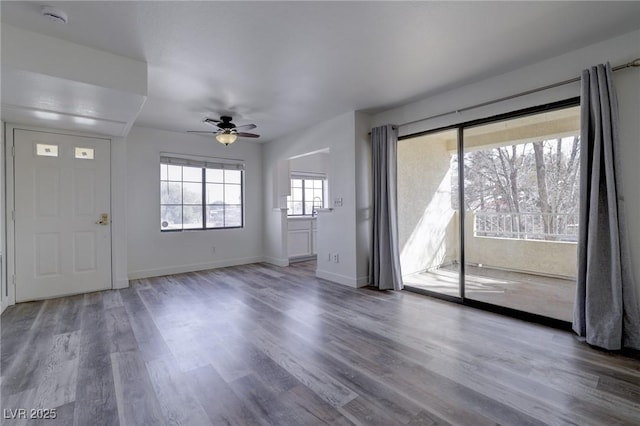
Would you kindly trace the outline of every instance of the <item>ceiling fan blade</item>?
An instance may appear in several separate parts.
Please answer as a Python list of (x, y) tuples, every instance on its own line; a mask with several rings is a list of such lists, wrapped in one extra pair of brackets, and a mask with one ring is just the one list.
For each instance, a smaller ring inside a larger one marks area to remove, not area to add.
[(244, 125), (236, 126), (236, 130), (251, 130), (256, 128), (257, 126), (254, 124), (248, 124)]
[(202, 121), (204, 122), (213, 124), (218, 123), (222, 122), (221, 121), (217, 119), (206, 118)]
[(242, 132), (238, 132), (237, 135), (237, 136), (241, 137), (250, 138), (256, 138), (260, 137), (260, 135), (251, 133)]
[(220, 132), (215, 131), (187, 131), (188, 133), (192, 133), (209, 134), (216, 134)]

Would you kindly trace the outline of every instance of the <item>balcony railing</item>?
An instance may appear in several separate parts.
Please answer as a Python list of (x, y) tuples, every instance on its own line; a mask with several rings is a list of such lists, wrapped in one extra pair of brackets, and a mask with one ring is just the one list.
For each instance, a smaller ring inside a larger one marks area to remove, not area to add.
[(535, 213), (503, 213), (475, 212), (474, 229), (474, 235), (480, 237), (492, 237), (535, 240), (577, 242), (578, 236), (578, 214), (557, 214)]

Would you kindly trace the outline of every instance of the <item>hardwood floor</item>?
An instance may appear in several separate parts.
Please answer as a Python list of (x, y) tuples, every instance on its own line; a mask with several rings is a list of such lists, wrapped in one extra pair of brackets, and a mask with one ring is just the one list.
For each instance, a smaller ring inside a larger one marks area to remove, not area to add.
[[(370, 289), (351, 289), (313, 277), (313, 261), (283, 268), (259, 264), (133, 281), (131, 288), (15, 305), (2, 314), (1, 377), (3, 424), (104, 425), (313, 425), (317, 424), (410, 425), (532, 425), (551, 424), (596, 425), (640, 425), (640, 360), (599, 351), (577, 341), (572, 334), (405, 292), (381, 292)], [(20, 409), (56, 409), (56, 420), (10, 419)]]

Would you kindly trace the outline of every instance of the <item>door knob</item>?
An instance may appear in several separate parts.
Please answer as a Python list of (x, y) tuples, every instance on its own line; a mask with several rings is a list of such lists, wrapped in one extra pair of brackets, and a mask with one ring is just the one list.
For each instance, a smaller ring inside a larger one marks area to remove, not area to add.
[(96, 224), (102, 225), (104, 226), (109, 225), (109, 218), (107, 213), (103, 213), (99, 215), (101, 216), (100, 217)]

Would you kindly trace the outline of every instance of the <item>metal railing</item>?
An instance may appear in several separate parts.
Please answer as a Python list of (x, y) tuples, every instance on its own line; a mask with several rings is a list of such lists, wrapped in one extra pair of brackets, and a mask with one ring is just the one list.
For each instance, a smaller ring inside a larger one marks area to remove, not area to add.
[(474, 227), (474, 236), (535, 240), (577, 242), (578, 238), (578, 227), (579, 219), (578, 214), (557, 214), (535, 213), (509, 213), (475, 212)]

